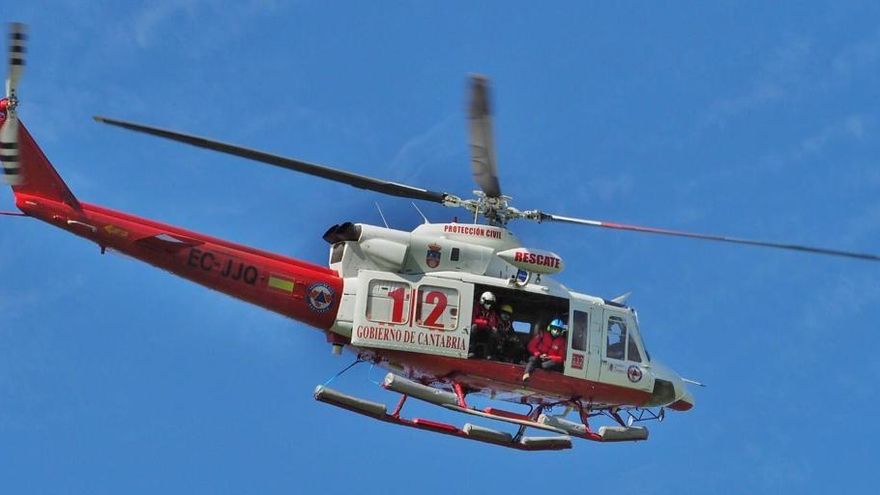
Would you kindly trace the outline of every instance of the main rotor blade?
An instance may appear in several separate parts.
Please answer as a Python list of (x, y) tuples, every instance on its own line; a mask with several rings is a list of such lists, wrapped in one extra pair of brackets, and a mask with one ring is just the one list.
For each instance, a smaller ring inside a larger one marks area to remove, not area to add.
[(880, 255), (861, 253), (788, 243), (782, 243), (748, 239), (734, 237), (686, 232), (652, 227), (631, 225), (611, 222), (574, 218), (538, 212), (531, 217), (543, 221), (548, 220), (611, 229), (647, 233), (731, 243), (798, 251), (810, 253), (844, 257), (875, 261), (880, 261)]
[(490, 112), (488, 90), (488, 80), (485, 76), (477, 75), (471, 75), (471, 93), (469, 109), (471, 163), (474, 180), (488, 197), (500, 197), (501, 193), (497, 170), (492, 132), (492, 124)]
[(333, 168), (268, 153), (210, 139), (130, 122), (95, 116), (96, 121), (188, 144), (229, 154), (330, 180), (343, 183), (362, 189), (370, 190), (394, 196), (441, 203), (449, 196), (445, 193), (432, 191), (407, 185), (356, 174)]

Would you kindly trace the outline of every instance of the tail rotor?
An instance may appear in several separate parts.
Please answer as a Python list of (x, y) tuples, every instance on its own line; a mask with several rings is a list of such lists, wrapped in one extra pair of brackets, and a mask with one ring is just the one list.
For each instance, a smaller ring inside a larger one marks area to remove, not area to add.
[(18, 98), (17, 93), (17, 86), (25, 64), (25, 46), (26, 36), (24, 24), (13, 22), (10, 26), (9, 43), (9, 52), (5, 99), (0, 100), (0, 112), (5, 113), (5, 119), (0, 130), (0, 162), (2, 162), (4, 181), (11, 185), (19, 185), (22, 181), (19, 158), (19, 129), (17, 113)]

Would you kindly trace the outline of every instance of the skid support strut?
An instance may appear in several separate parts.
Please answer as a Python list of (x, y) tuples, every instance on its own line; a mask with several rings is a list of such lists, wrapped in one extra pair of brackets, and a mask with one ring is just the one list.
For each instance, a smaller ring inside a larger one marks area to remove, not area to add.
[(463, 387), (457, 382), (453, 382), (453, 388), (455, 392), (458, 404), (458, 406), (464, 408), (468, 408), (465, 398), (466, 394), (463, 390)]
[(408, 396), (406, 395), (401, 395), (401, 396), (394, 410), (391, 414), (393, 417), (398, 418), (400, 417), (400, 414)]

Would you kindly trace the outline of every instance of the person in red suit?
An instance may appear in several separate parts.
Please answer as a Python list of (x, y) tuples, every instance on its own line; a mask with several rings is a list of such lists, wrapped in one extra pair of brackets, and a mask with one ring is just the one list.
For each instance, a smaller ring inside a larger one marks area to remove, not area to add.
[(566, 341), (565, 337), (566, 325), (562, 319), (556, 318), (550, 322), (546, 329), (540, 332), (532, 338), (528, 345), (528, 349), (530, 356), (524, 373), (521, 381), (526, 382), (535, 368), (539, 367), (545, 370), (562, 371), (566, 352)]
[(494, 349), (490, 345), (492, 336), (497, 333), (499, 320), (497, 311), (495, 307), (496, 303), (496, 297), (492, 292), (486, 291), (480, 296), (479, 303), (474, 309), (473, 322), (471, 329), (471, 336), (469, 358), (477, 358), (494, 359), (493, 353)]

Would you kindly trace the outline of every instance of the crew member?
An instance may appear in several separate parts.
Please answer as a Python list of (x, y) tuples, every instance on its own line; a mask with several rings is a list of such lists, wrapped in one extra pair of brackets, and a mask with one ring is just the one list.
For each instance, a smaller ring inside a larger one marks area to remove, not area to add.
[(495, 309), (496, 299), (494, 293), (487, 291), (480, 296), (479, 305), (475, 308), (472, 322), (469, 358), (473, 357), (491, 359), (495, 356), (492, 355), (493, 350), (490, 346), (491, 339), (493, 334), (497, 333), (498, 323), (498, 315)]
[(522, 344), (515, 332), (513, 326), (513, 307), (509, 304), (500, 305), (498, 328), (496, 339), (497, 353), (503, 361), (518, 363), (522, 360), (523, 349)]
[(566, 324), (562, 319), (557, 318), (552, 320), (545, 330), (534, 336), (528, 344), (528, 349), (530, 356), (525, 372), (522, 377), (522, 381), (526, 382), (530, 377), (531, 372), (537, 367), (548, 370), (562, 371), (566, 348), (566, 342), (564, 334), (566, 331)]

